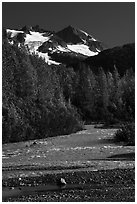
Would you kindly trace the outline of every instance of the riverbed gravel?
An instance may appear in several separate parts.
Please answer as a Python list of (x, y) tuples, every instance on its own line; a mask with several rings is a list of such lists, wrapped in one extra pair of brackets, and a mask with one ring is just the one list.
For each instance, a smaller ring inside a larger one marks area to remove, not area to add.
[(2, 202), (81, 202), (85, 201), (98, 202), (135, 202), (135, 169), (114, 169), (112, 170), (90, 171), (76, 171), (69, 173), (59, 173), (52, 175), (48, 174), (40, 177), (36, 177), (22, 178), (21, 180), (18, 178), (3, 180), (3, 189), (8, 188), (27, 186), (33, 187), (41, 185), (56, 185), (56, 180), (62, 177), (66, 180), (68, 187), (61, 189), (52, 190), (52, 191), (48, 190), (40, 192), (36, 192), (32, 194), (28, 195), (22, 195), (9, 198), (4, 198)]

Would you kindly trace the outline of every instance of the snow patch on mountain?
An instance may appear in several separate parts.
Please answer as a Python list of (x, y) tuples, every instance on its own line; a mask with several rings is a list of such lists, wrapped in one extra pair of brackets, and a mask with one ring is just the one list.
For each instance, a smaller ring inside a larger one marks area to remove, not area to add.
[(58, 65), (61, 63), (58, 63), (50, 59), (50, 56), (48, 56), (48, 53), (43, 53), (38, 51), (39, 46), (40, 46), (45, 42), (49, 40), (50, 39), (49, 35), (48, 37), (42, 36), (46, 33), (42, 33), (30, 31), (30, 34), (26, 34), (25, 41), (25, 45), (27, 45), (29, 49), (30, 53), (34, 53), (45, 60), (45, 62), (49, 64), (49, 65), (54, 64)]
[(30, 34), (26, 34), (25, 42), (26, 44), (32, 42), (38, 41), (42, 43), (50, 39), (49, 38), (49, 37), (42, 36), (45, 34), (43, 33), (42, 33), (30, 31)]
[(98, 41), (96, 39), (92, 37), (92, 41)]
[(23, 31), (19, 31), (10, 29), (7, 29), (7, 33), (10, 33), (11, 36), (10, 37), (12, 38), (16, 36), (16, 35), (20, 33), (25, 33)]
[(30, 31), (30, 34), (26, 34), (25, 41), (25, 45), (27, 45), (30, 51), (33, 52), (37, 51), (38, 47), (42, 45), (44, 42), (49, 40), (49, 37), (44, 37), (42, 33), (36, 32), (34, 32)]
[(100, 52), (100, 50), (96, 48), (97, 52)]
[(34, 52), (40, 57), (45, 60), (45, 62), (49, 65), (53, 64), (57, 65), (61, 64), (52, 60), (51, 59), (49, 55), (48, 57), (48, 53), (36, 52), (38, 51)]
[[(98, 41), (90, 35), (88, 34), (84, 31), (80, 29), (78, 29), (88, 37), (91, 37), (89, 38), (93, 41)], [(83, 39), (81, 39), (84, 41), (87, 41)]]
[(88, 46), (84, 44), (71, 44), (73, 45), (69, 44), (67, 46), (71, 51), (82, 54), (88, 56), (93, 56), (98, 54), (98, 52), (94, 52), (90, 50)]
[(79, 30), (87, 36), (89, 35), (84, 31), (80, 29)]
[(59, 45), (58, 47), (57, 45), (57, 50), (58, 50), (62, 52), (71, 52), (66, 46), (66, 48)]
[[(16, 41), (16, 38), (19, 48), (22, 43), (23, 43), (31, 54), (34, 53), (41, 57), (49, 64), (56, 64), (56, 65), (61, 64), (52, 60), (52, 56), (54, 58), (52, 54), (57, 53), (61, 54), (60, 55), (64, 53), (68, 53), (68, 57), (70, 54), (71, 56), (76, 55), (81, 56), (79, 55), (88, 56), (86, 57), (97, 55), (100, 51), (98, 47), (98, 41), (95, 39), (90, 35), (84, 31), (79, 29), (75, 29), (69, 26), (69, 27), (60, 32), (61, 34), (63, 31), (63, 38), (59, 37), (56, 33), (50, 32), (50, 33), (46, 31), (40, 32), (32, 30), (29, 30), (29, 32), (24, 32), (26, 31), (20, 30), (6, 29), (9, 34), (9, 43), (13, 45)], [(65, 42), (68, 40), (62, 40), (69, 36), (70, 36), (70, 42)], [(92, 41), (97, 41), (93, 43), (93, 45), (92, 46)]]

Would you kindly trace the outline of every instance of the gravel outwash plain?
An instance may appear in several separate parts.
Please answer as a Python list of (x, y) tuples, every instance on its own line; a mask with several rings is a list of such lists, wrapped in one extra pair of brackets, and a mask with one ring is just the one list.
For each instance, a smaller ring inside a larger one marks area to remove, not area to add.
[[(92, 125), (87, 125), (85, 130), (69, 135), (65, 135), (32, 141), (4, 144), (2, 148), (2, 165), (3, 169), (2, 176), (2, 201), (5, 202), (82, 202), (86, 201), (95, 202), (135, 202), (135, 146), (126, 146), (123, 144), (115, 144), (113, 139), (116, 129), (106, 129), (96, 128)], [(57, 187), (57, 179), (64, 178), (67, 184), (64, 188)]]
[[(135, 202), (135, 169), (114, 169), (112, 170), (86, 171), (77, 171), (66, 173), (58, 173), (53, 175), (49, 174), (38, 177), (34, 177), (22, 178), (21, 181), (17, 178), (5, 180), (3, 180), (3, 191), (6, 187), (10, 191), (15, 191), (15, 189), (20, 188), (20, 192), (19, 196), (13, 196), (9, 197), (3, 196), (3, 202), (62, 202), (81, 202), (85, 201), (98, 202)], [(61, 177), (65, 178), (67, 184), (65, 188), (61, 189), (56, 186), (56, 180)], [(55, 188), (52, 190), (47, 188), (49, 184)], [(27, 194), (29, 188), (34, 192)], [(41, 186), (41, 190), (36, 190), (38, 186)], [(11, 190), (11, 186), (15, 188)], [(24, 190), (26, 187), (26, 191)]]

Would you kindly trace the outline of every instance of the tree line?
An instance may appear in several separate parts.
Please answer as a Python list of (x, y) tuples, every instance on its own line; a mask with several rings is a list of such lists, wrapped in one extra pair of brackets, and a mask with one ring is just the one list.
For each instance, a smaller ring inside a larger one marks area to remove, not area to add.
[(47, 65), (43, 59), (35, 55), (30, 55), (24, 48), (20, 48), (16, 45), (10, 45), (5, 38), (3, 41), (3, 52), (2, 81), (2, 89), (3, 93), (2, 98), (3, 105), (2, 107), (3, 143), (22, 141), (31, 139), (42, 138), (75, 132), (82, 129), (84, 123), (91, 122), (102, 122), (108, 125), (125, 121), (134, 121), (135, 103), (134, 105), (135, 89), (134, 87), (135, 81), (134, 73), (132, 68), (126, 71), (122, 78), (115, 66), (113, 72), (106, 72), (100, 67), (98, 74), (94, 73), (90, 67), (83, 63), (79, 63), (79, 69), (76, 70), (72, 67), (67, 67), (64, 65), (54, 66), (56, 65)]
[(72, 98), (72, 102), (79, 110), (82, 116), (85, 121), (92, 121), (99, 122), (101, 121), (109, 125), (110, 124), (118, 122), (123, 122), (130, 121), (134, 120), (135, 106), (135, 81), (134, 72), (132, 68), (125, 71), (125, 74), (121, 77), (115, 65), (113, 71), (114, 72), (105, 72), (101, 67), (96, 75), (90, 67), (84, 64), (81, 64), (76, 74), (75, 86), (75, 93)]

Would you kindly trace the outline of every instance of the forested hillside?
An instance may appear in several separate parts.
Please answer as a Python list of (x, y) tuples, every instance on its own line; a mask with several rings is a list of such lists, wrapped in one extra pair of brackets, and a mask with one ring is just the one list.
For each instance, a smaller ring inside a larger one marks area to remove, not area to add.
[(96, 75), (90, 68), (84, 64), (81, 64), (77, 73), (77, 83), (76, 92), (72, 101), (75, 106), (79, 109), (81, 114), (86, 121), (95, 121), (99, 122), (101, 121), (107, 123), (113, 123), (123, 121), (128, 121), (134, 119), (134, 104), (135, 90), (134, 83), (135, 85), (134, 73), (132, 69), (127, 70), (121, 78), (116, 67), (114, 67), (114, 71), (105, 73), (105, 72), (101, 66)]
[[(12, 142), (37, 138), (43, 138), (45, 137), (71, 133), (82, 129), (82, 123), (78, 114), (75, 108), (71, 105), (70, 101), (65, 100), (63, 93), (63, 89), (67, 84), (62, 87), (60, 77), (58, 73), (56, 67), (47, 65), (44, 60), (34, 55), (28, 55), (24, 49), (20, 49), (16, 46), (12, 46), (4, 40), (3, 43), (3, 108), (3, 143), (8, 142)], [(63, 66), (57, 68), (59, 69), (61, 69), (64, 74), (66, 78), (69, 77), (69, 73), (64, 66)], [(65, 87), (69, 90), (70, 87)]]
[(109, 72), (113, 72), (114, 68), (114, 66), (116, 66), (120, 75), (124, 75), (126, 70), (131, 69), (135, 70), (135, 44), (133, 43), (129, 44), (127, 44), (122, 46), (116, 47), (109, 49), (104, 50), (97, 55), (96, 56), (88, 57), (85, 61), (86, 64), (92, 67), (92, 69), (96, 74), (101, 66), (104, 70), (106, 72), (111, 71)]
[(10, 46), (4, 33), (3, 46), (3, 65), (2, 78), (3, 82), (2, 86), (3, 96), (3, 104), (2, 108), (3, 118), (3, 143), (33, 139), (72, 133), (82, 129), (84, 123), (91, 122), (102, 122), (108, 125), (118, 123), (134, 121), (135, 103), (135, 81), (133, 67), (129, 67), (121, 77), (115, 64), (113, 67), (113, 71), (105, 70), (100, 66), (97, 73), (93, 72), (90, 66), (82, 62), (80, 62), (77, 69), (63, 65), (47, 65), (45, 61), (36, 55), (29, 54), (23, 45), (19, 46), (15, 44)]

